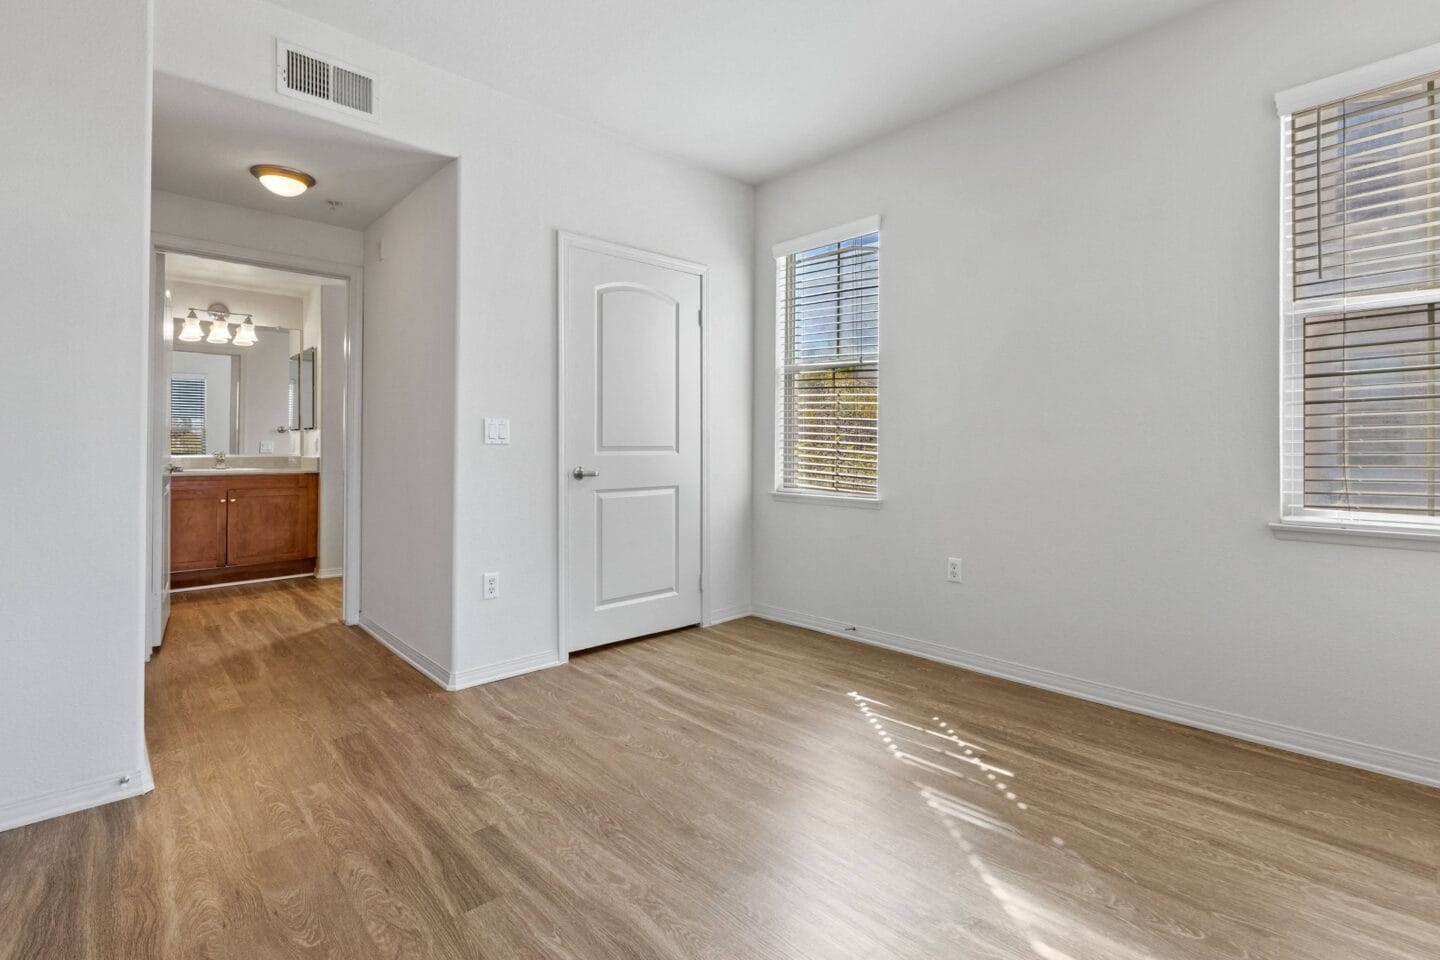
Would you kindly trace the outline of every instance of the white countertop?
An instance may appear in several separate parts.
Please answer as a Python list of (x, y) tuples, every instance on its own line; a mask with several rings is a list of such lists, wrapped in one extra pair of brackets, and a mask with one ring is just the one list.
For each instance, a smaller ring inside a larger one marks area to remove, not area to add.
[(232, 454), (223, 468), (217, 466), (213, 455), (185, 455), (171, 457), (167, 465), (181, 468), (172, 475), (209, 476), (279, 475), (312, 474), (319, 472), (320, 463), (318, 458), (309, 457)]
[(234, 475), (239, 476), (311, 474), (318, 473), (318, 469), (299, 466), (277, 466), (264, 468), (248, 467), (204, 468), (194, 469), (188, 468), (168, 473), (173, 477), (197, 476), (201, 477)]

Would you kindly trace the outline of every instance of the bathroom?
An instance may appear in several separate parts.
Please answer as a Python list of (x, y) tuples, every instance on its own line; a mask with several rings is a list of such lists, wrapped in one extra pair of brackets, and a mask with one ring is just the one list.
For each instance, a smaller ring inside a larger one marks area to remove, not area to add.
[(199, 590), (217, 586), (294, 577), (339, 577), (343, 568), (343, 424), (346, 281), (173, 252), (163, 256), (165, 300), (163, 330), (168, 397), (168, 509), (163, 511), (161, 544), (168, 542), (165, 573), (171, 591)]

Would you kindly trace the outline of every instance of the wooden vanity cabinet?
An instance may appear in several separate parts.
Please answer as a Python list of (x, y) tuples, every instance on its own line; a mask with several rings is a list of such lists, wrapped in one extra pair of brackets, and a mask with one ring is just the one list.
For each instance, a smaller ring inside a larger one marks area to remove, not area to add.
[(171, 486), (170, 565), (174, 587), (174, 573), (226, 566), (227, 514), (227, 493), (223, 480), (218, 484), (207, 483), (210, 478), (179, 479), (174, 478)]
[(309, 573), (315, 570), (317, 550), (318, 504), (318, 476), (313, 473), (187, 477), (180, 475), (172, 476), (171, 497), (170, 554), (171, 588), (177, 588)]

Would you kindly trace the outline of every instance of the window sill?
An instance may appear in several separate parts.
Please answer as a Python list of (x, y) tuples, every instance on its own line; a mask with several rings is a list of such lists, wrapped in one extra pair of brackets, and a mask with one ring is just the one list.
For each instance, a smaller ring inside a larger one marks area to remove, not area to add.
[(778, 501), (840, 506), (868, 509), (878, 509), (883, 502), (879, 497), (867, 498), (819, 493), (806, 493), (784, 490), (774, 490), (771, 494), (774, 499)]
[(1269, 526), (1275, 538), (1285, 540), (1300, 540), (1338, 544), (1416, 550), (1440, 551), (1440, 527), (1427, 529), (1409, 525), (1402, 526), (1360, 521), (1312, 520), (1290, 518), (1271, 522)]

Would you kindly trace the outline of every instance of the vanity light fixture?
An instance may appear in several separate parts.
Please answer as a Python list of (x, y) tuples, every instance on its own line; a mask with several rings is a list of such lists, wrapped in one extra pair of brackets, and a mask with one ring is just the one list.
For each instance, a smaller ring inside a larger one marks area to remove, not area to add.
[[(204, 336), (201, 326), (203, 321), (196, 314), (201, 308), (190, 307), (177, 339), (188, 342), (196, 342), (203, 339), (210, 344), (221, 344), (232, 343), (237, 346), (247, 347), (258, 343), (258, 332), (253, 320), (253, 315), (230, 312), (225, 304), (217, 302), (202, 310), (209, 314), (209, 336)], [(230, 323), (237, 325), (232, 341)]]
[(249, 346), (257, 342), (257, 336), (252, 316), (247, 315), (234, 334), (233, 343), (238, 346)]
[(250, 167), (251, 174), (267, 189), (276, 195), (289, 198), (299, 196), (317, 183), (308, 173), (279, 166), (266, 164), (259, 164)]
[(203, 339), (204, 334), (195, 310), (191, 309), (184, 319), (182, 328), (178, 335), (178, 339), (185, 342), (197, 342)]

